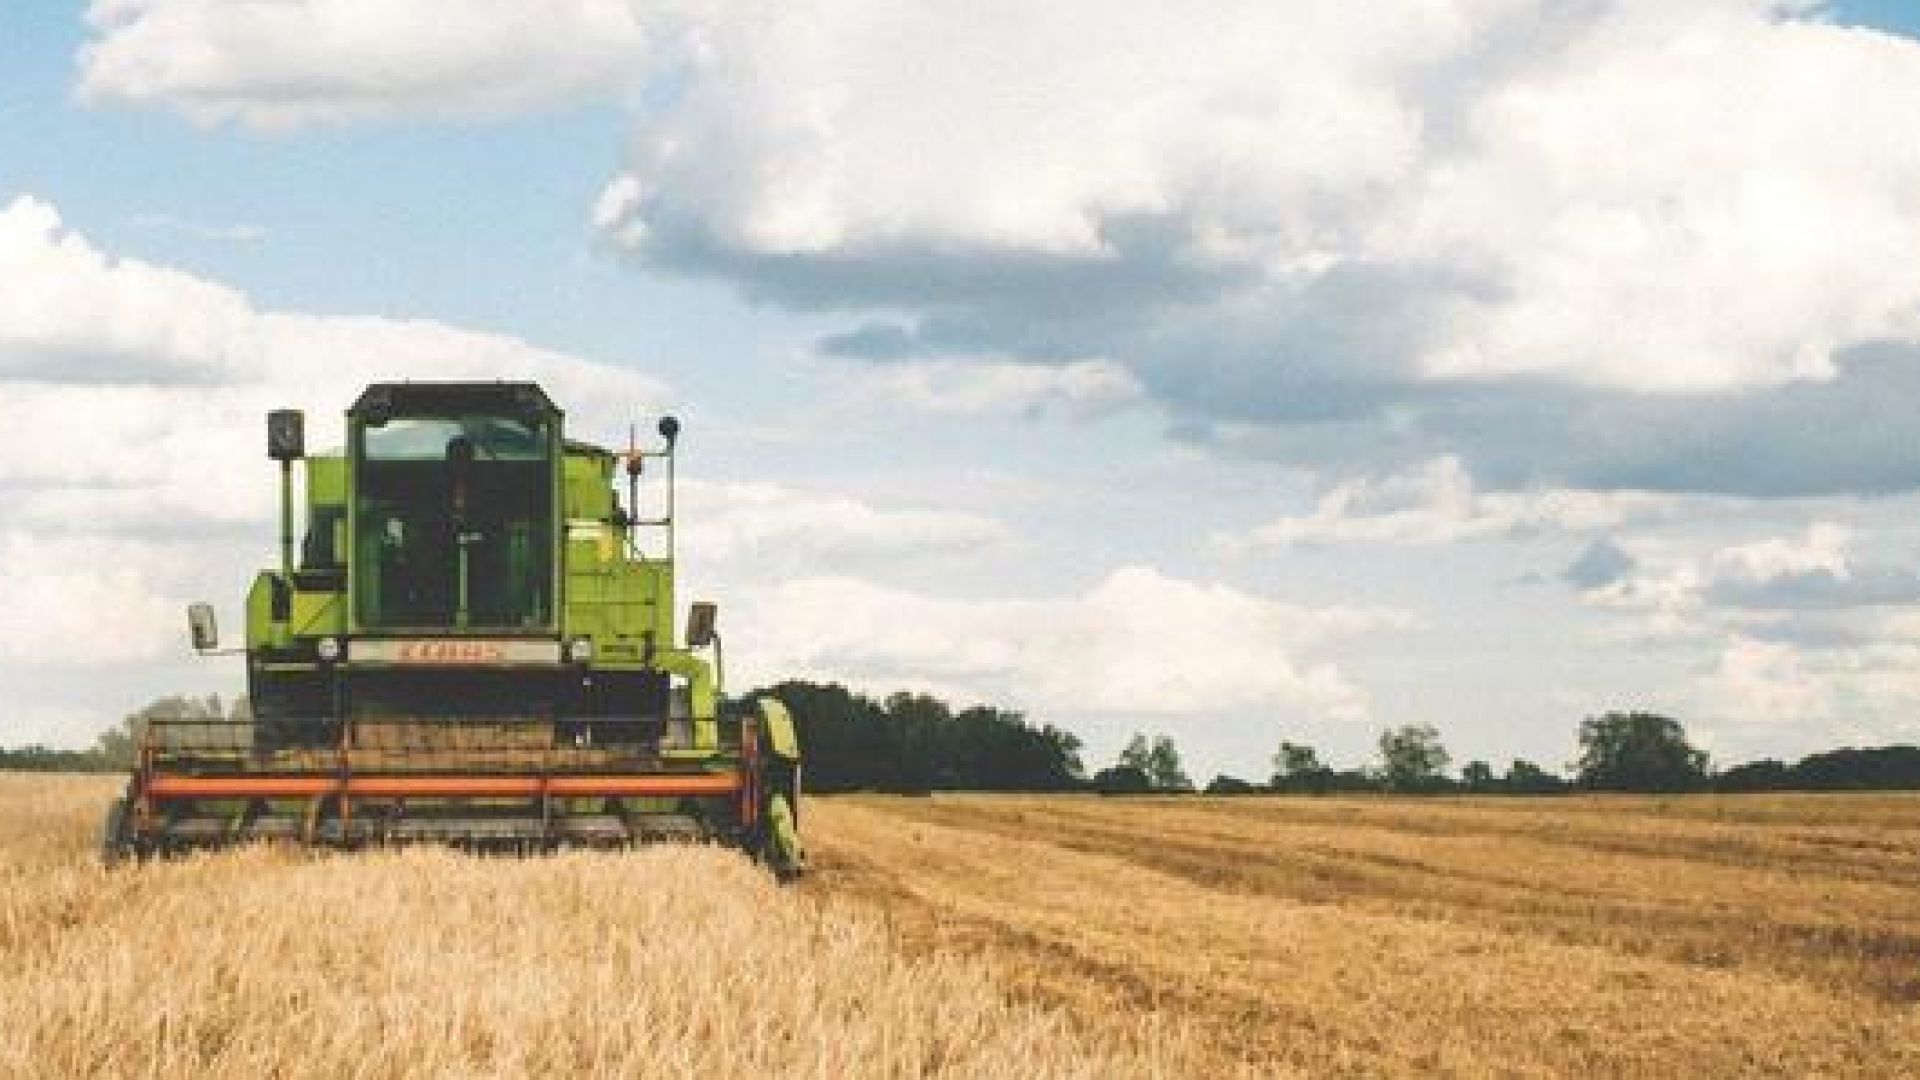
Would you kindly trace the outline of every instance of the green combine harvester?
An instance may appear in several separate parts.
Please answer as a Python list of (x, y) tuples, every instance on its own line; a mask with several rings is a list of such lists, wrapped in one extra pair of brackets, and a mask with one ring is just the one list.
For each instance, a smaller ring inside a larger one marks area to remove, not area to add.
[[(562, 412), (532, 383), (386, 383), (370, 386), (347, 412), (344, 451), (307, 455), (302, 413), (285, 409), (268, 415), (268, 452), (281, 470), (280, 567), (257, 574), (246, 600), (249, 720), (159, 720), (146, 724), (126, 795), (110, 809), (103, 840), (108, 861), (267, 840), (340, 847), (431, 841), (480, 850), (531, 852), (570, 846), (620, 847), (657, 839), (707, 840), (744, 847), (786, 878), (804, 867), (797, 825), (801, 770), (795, 727), (779, 701), (726, 699), (714, 604), (692, 603), (684, 636), (675, 640), (673, 483), (678, 421), (661, 418), (658, 449), (615, 451), (565, 438)], [(220, 653), (212, 607), (195, 603), (188, 614), (195, 649)], [(664, 510), (650, 518), (639, 513), (642, 473), (662, 472)], [(295, 547), (294, 463), (304, 470), (304, 539)], [(624, 506), (614, 491), (620, 473), (628, 490)]]

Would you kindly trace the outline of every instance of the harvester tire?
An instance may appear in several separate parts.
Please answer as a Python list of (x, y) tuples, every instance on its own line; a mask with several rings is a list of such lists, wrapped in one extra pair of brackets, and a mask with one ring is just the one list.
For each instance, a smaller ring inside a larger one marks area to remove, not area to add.
[(101, 854), (103, 864), (112, 867), (132, 857), (135, 853), (127, 837), (127, 822), (129, 807), (127, 799), (123, 797), (114, 800), (108, 809), (103, 823)]
[(780, 881), (790, 881), (800, 876), (806, 867), (793, 810), (785, 794), (774, 794), (768, 801), (763, 852), (764, 861)]

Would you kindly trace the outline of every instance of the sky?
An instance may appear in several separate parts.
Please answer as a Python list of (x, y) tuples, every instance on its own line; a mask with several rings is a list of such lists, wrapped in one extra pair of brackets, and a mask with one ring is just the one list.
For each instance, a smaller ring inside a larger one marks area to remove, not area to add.
[(1667, 712), (1723, 763), (1920, 738), (1920, 112), (1920, 5), (1890, 0), (1430, 0), (962, 5), (845, 0), (744, 3), (495, 0), (455, 6), (346, 0), (102, 0), (0, 5), (0, 731), (0, 742), (78, 745), (157, 694), (239, 690), (239, 662), (190, 656), (182, 607), (206, 598), (237, 628), (246, 580), (273, 557), (276, 480), (260, 439), (267, 408), (305, 408), (314, 445), (327, 445), (357, 388), (378, 378), (536, 378), (567, 409), (571, 435), (615, 442), (669, 410), (682, 418), (682, 597), (718, 600), (736, 689), (793, 675), (998, 704), (1080, 733), (1097, 768), (1136, 731), (1172, 734), (1196, 775), (1264, 776), (1282, 738), (1361, 765), (1385, 726), (1435, 724), (1456, 758), (1567, 765), (1580, 719), (1618, 708)]

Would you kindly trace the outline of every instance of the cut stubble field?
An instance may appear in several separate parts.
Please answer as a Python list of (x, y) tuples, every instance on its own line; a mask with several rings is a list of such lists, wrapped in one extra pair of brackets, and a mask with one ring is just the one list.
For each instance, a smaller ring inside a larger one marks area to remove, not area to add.
[(92, 846), (111, 779), (0, 774), (0, 1075), (630, 1075), (977, 1076), (1920, 1074), (1920, 797), (1875, 795), (1471, 800), (963, 796), (811, 799), (804, 812), (815, 870), (799, 887), (782, 888), (736, 854), (687, 847), (506, 861), (424, 850), (319, 856), (259, 849), (103, 871)]

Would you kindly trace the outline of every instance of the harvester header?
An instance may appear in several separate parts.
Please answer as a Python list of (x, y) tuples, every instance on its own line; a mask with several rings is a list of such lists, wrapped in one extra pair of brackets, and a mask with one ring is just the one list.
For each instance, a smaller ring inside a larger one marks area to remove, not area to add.
[[(662, 417), (657, 446), (618, 451), (566, 438), (563, 412), (532, 382), (403, 383), (370, 385), (347, 411), (342, 449), (309, 454), (302, 413), (279, 409), (268, 415), (267, 455), (278, 464), (281, 495), (279, 566), (258, 572), (246, 597), (247, 720), (149, 722), (127, 794), (110, 813), (105, 846), (109, 859), (272, 838), (341, 846), (423, 840), (526, 850), (573, 844), (620, 845), (661, 837), (705, 838), (744, 846), (787, 875), (802, 866), (796, 823), (801, 768), (792, 722), (777, 700), (730, 701), (723, 695), (714, 604), (692, 603), (685, 634), (676, 636), (673, 484), (679, 422)], [(219, 651), (213, 608), (198, 603), (189, 610), (194, 646), (205, 654)], [(663, 464), (657, 512), (641, 513), (641, 478), (649, 459)]]

